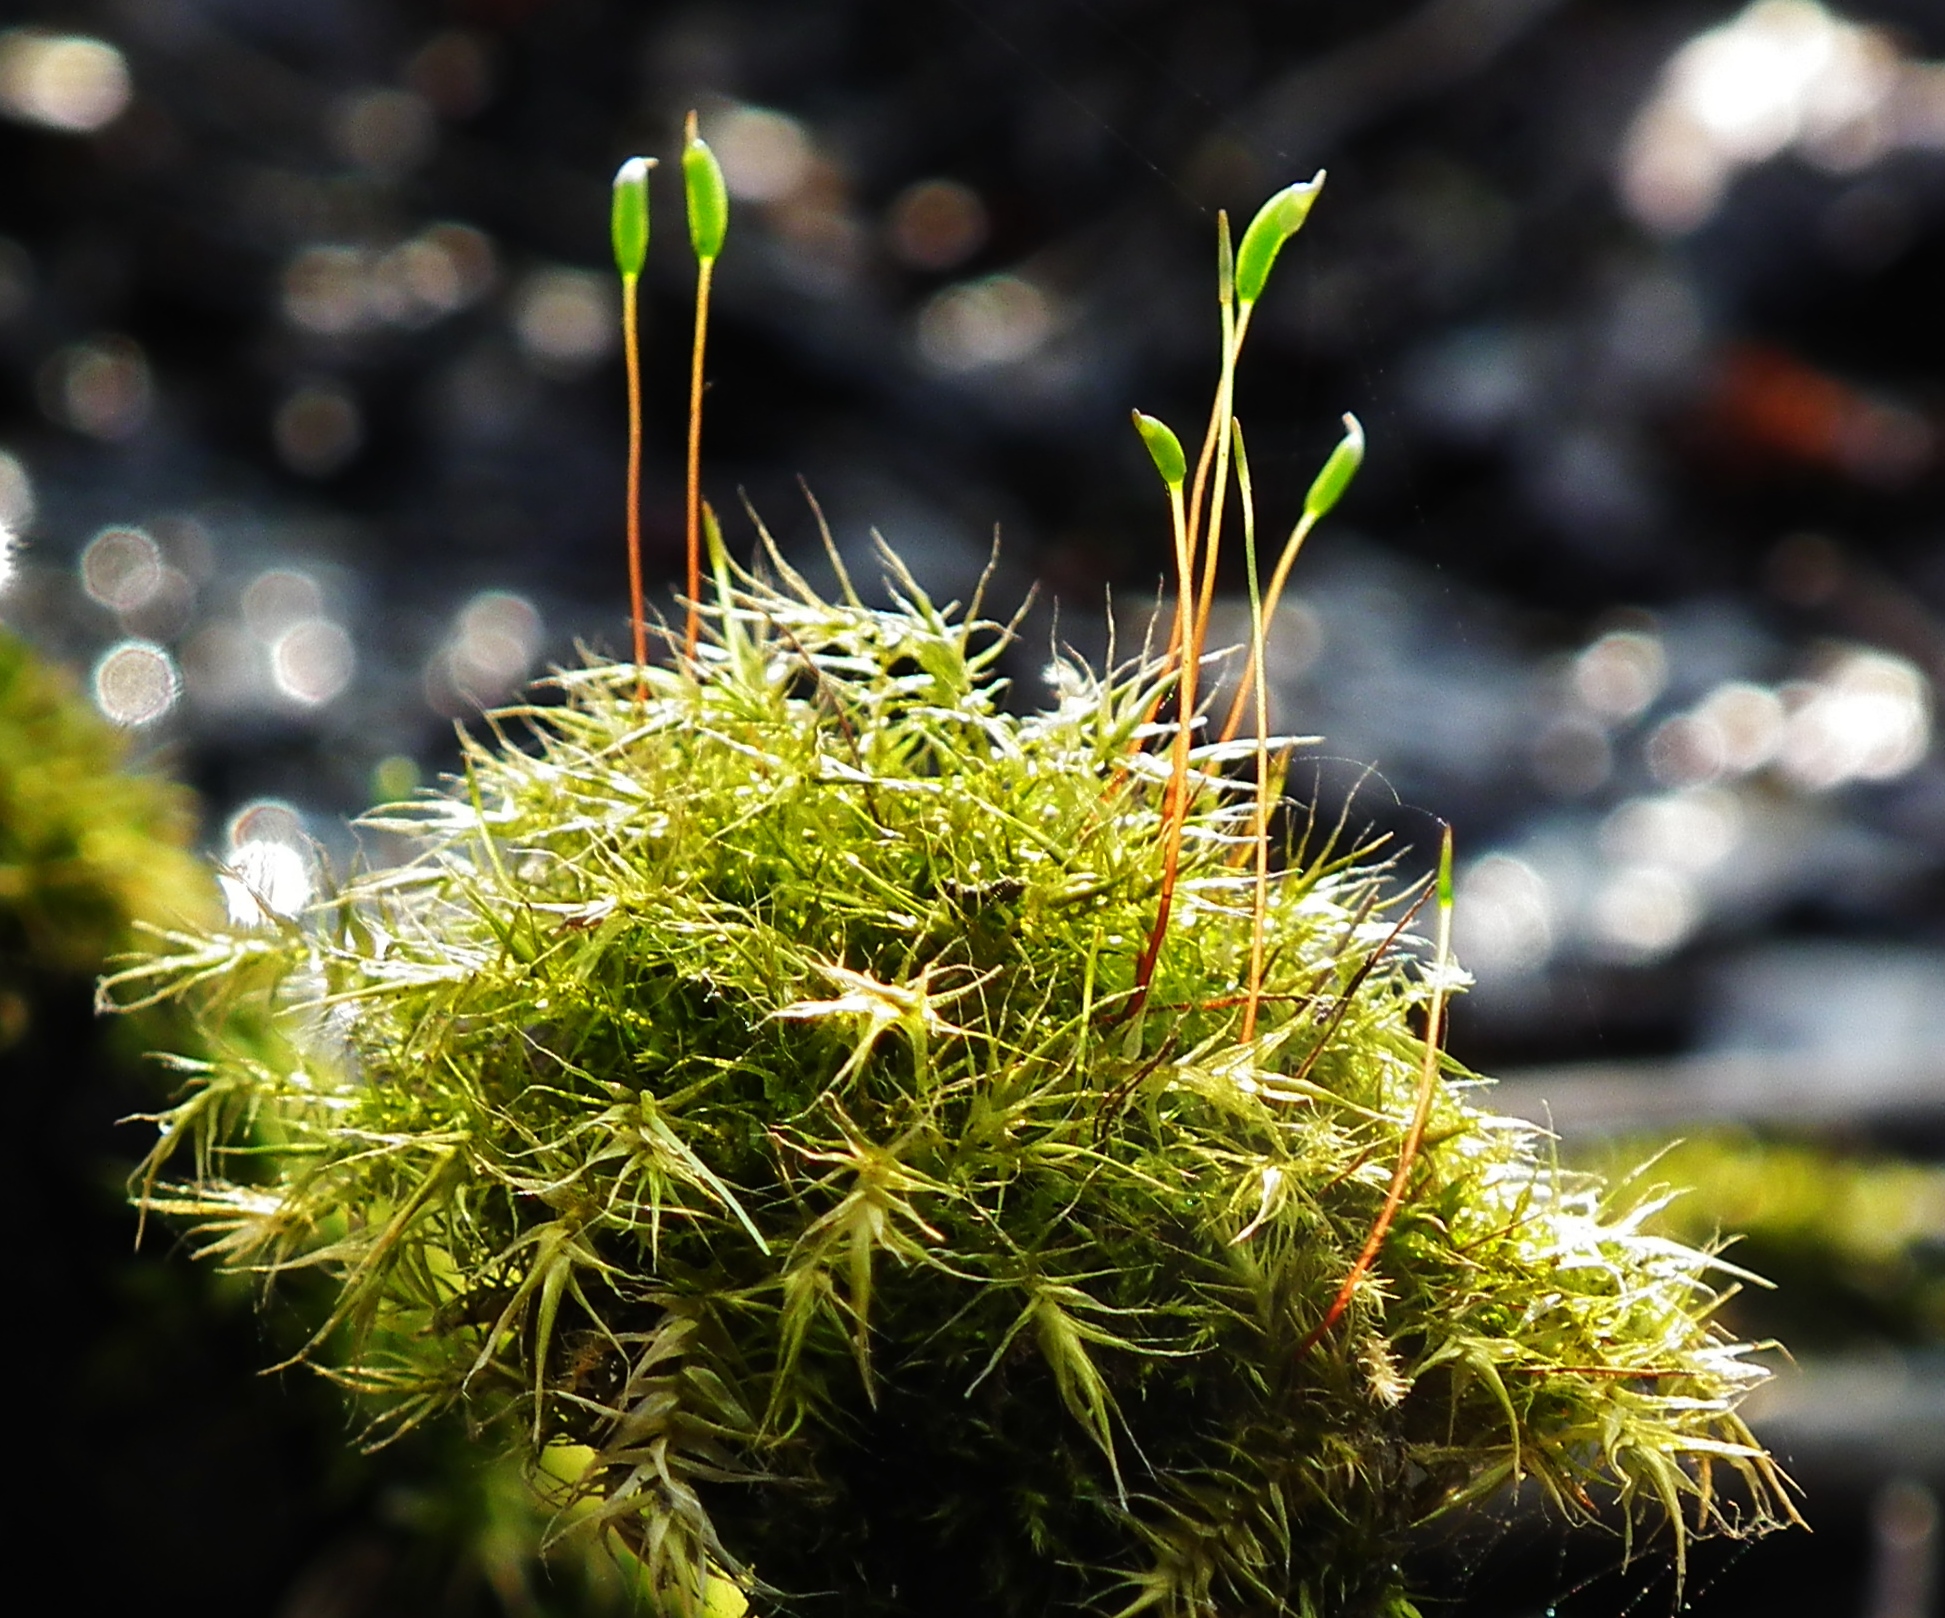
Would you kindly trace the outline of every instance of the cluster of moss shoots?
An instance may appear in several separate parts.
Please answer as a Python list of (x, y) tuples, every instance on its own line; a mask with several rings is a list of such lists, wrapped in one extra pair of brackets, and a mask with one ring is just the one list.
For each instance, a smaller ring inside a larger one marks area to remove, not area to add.
[[(1450, 837), (1433, 882), (1404, 883), (1381, 850), (1283, 798), (1292, 740), (1266, 734), (1264, 630), (1300, 545), (1355, 473), (1363, 442), (1351, 419), (1265, 584), (1232, 379), (1254, 307), (1323, 176), (1272, 197), (1234, 250), (1220, 225), (1221, 380), (1194, 468), (1167, 426), (1137, 415), (1173, 513), (1174, 613), (1167, 640), (1102, 673), (1059, 656), (1045, 712), (1012, 712), (995, 671), (1008, 627), (933, 601), (887, 551), (889, 608), (866, 604), (831, 547), (837, 600), (814, 592), (763, 534), (755, 566), (732, 564), (696, 480), (707, 287), (728, 217), (720, 170), (691, 123), (681, 165), (698, 276), (685, 624), (651, 660), (636, 539), (639, 409), (631, 410), (629, 533), (635, 656), (559, 673), (551, 701), (493, 715), (449, 788), (366, 817), (420, 848), (410, 864), (353, 877), (304, 914), (222, 931), (183, 930), (105, 987), (115, 1004), (181, 995), (200, 1005), (216, 1055), (194, 1073), (137, 1182), (146, 1207), (187, 1221), (221, 1260), (264, 1277), (323, 1271), (336, 1299), (300, 1357), (356, 1394), (382, 1438), (458, 1406), (528, 1459), (559, 1507), (556, 1531), (605, 1537), (655, 1611), (1190, 1615), (1410, 1613), (1399, 1557), (1426, 1526), (1524, 1481), (1572, 1520), (1607, 1508), (1690, 1535), (1761, 1530), (1790, 1515), (1782, 1479), (1734, 1411), (1762, 1371), (1711, 1320), (1727, 1282), (1714, 1254), (1646, 1233), (1647, 1196), (1570, 1174), (1440, 1049), (1449, 991)], [(1249, 665), (1221, 722), (1207, 708), (1204, 643), (1232, 489), (1251, 586)], [(615, 182), (631, 405), (639, 400), (634, 294), (648, 244), (647, 161), (631, 160)], [(226, 1021), (269, 1011), (280, 1039), (225, 1047)]]

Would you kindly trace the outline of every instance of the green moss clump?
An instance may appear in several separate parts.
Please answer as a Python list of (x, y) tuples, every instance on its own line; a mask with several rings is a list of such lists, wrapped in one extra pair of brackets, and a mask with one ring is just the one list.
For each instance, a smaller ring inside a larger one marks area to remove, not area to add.
[[(1318, 1330), (1379, 1217), (1414, 1111), (1430, 982), (1382, 863), (1315, 828), (1292, 837), (1269, 884), (1267, 965), (1255, 1039), (1238, 1038), (1252, 937), (1254, 794), (1222, 774), (1235, 748), (1197, 748), (1173, 926), (1139, 1010), (1135, 974), (1158, 904), (1167, 766), (1141, 749), (1165, 681), (1145, 663), (1103, 679), (1062, 661), (1047, 712), (1013, 716), (993, 672), (1003, 632), (931, 604), (908, 577), (892, 610), (822, 601), (784, 569), (784, 588), (719, 577), (709, 636), (685, 667), (594, 666), (559, 676), (563, 704), (502, 714), (450, 790), (370, 817), (420, 840), (413, 864), (355, 879), (309, 915), (253, 930), (191, 932), (110, 987), (125, 1004), (179, 992), (199, 1004), (218, 1052), (166, 1120), (153, 1167), (188, 1172), (153, 1195), (234, 1266), (332, 1276), (337, 1303), (304, 1356), (369, 1402), (381, 1432), (460, 1404), (534, 1461), (577, 1457), (573, 1523), (619, 1539), (659, 1610), (690, 1613), (732, 1577), (760, 1611), (1363, 1615), (1409, 1611), (1397, 1559), (1415, 1530), (1524, 1476), (1572, 1518), (1606, 1491), (1684, 1532), (1764, 1528), (1781, 1512), (1778, 1475), (1733, 1411), (1760, 1372), (1712, 1323), (1711, 1255), (1641, 1230), (1645, 1210), (1555, 1166), (1543, 1143), (1446, 1062), (1404, 1204), (1341, 1321)], [(223, 1051), (225, 1020), (270, 1010), (288, 1046)]]

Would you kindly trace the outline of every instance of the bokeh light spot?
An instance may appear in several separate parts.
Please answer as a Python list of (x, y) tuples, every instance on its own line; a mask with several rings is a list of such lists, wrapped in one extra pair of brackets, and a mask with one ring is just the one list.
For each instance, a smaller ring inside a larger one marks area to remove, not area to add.
[(279, 457), (288, 468), (306, 478), (323, 479), (340, 471), (355, 458), (364, 440), (363, 418), (355, 399), (346, 389), (334, 383), (312, 383), (297, 390), (281, 403), (273, 419), (273, 438)]
[(1675, 715), (1659, 724), (1648, 737), (1643, 751), (1650, 776), (1659, 785), (1674, 788), (1697, 785), (1717, 779), (1725, 770), (1726, 743), (1715, 723), (1692, 714)]
[(267, 926), (299, 914), (312, 896), (314, 885), (311, 843), (301, 815), (291, 805), (275, 799), (259, 799), (242, 807), (233, 817), (228, 828), (228, 853), (219, 880), (231, 924), (238, 926)]
[(418, 762), (407, 754), (393, 754), (379, 760), (373, 767), (371, 775), (371, 796), (376, 803), (400, 802), (408, 798), (420, 787), (422, 776)]
[(528, 361), (544, 374), (565, 379), (580, 375), (607, 356), (618, 342), (615, 299), (607, 277), (573, 269), (551, 268), (530, 274), (515, 293), (513, 313), (515, 334)]
[(119, 614), (133, 611), (148, 603), (162, 586), (164, 564), (159, 547), (147, 533), (138, 528), (117, 526), (103, 529), (85, 547), (79, 560), (79, 571), (85, 592), (93, 601)]
[(472, 598), (456, 616), (452, 633), (430, 661), (426, 673), (427, 699), (441, 713), (456, 714), (485, 707), (510, 696), (531, 673), (541, 645), (542, 618), (534, 604), (513, 592), (487, 591)]
[(258, 574), (244, 590), (241, 600), (242, 614), (250, 632), (266, 645), (272, 643), (287, 629), (297, 622), (321, 616), (324, 602), (322, 590), (312, 575), (295, 569), (273, 568)]
[(355, 331), (365, 324), (368, 312), (364, 281), (364, 256), (355, 248), (333, 245), (314, 245), (299, 252), (287, 265), (283, 276), (282, 303), (287, 318), (300, 328), (324, 336), (339, 336)]
[(87, 133), (104, 128), (128, 108), (134, 88), (122, 53), (105, 41), (87, 36), (57, 35), (26, 27), (0, 32), (0, 111), (17, 121), (66, 132)]
[(1776, 692), (1750, 682), (1734, 681), (1717, 686), (1693, 712), (1697, 721), (1709, 725), (1715, 733), (1725, 771), (1744, 775), (1760, 768), (1774, 759), (1784, 732), (1785, 710)]
[(111, 442), (129, 439), (147, 423), (153, 403), (153, 382), (145, 353), (137, 343), (121, 335), (103, 335), (62, 349), (48, 359), (37, 374), (37, 392), (43, 413), (56, 422), (89, 437)]
[(1693, 885), (1686, 876), (1660, 865), (1630, 865), (1615, 871), (1596, 894), (1592, 909), (1592, 924), (1599, 943), (1623, 958), (1643, 963), (1667, 954), (1686, 941), (1700, 921), (1701, 911)]
[(1648, 708), (1661, 693), (1667, 678), (1666, 655), (1659, 637), (1639, 630), (1618, 630), (1603, 634), (1576, 657), (1572, 674), (1573, 687), (1580, 700), (1591, 712), (1612, 723), (1632, 719)]
[(1692, 231), (1712, 217), (1738, 171), (1793, 149), (1830, 172), (1855, 172), (1900, 146), (1932, 144), (1923, 111), (1940, 95), (1935, 68), (1904, 58), (1884, 30), (1847, 20), (1813, 0), (1756, 0), (1735, 17), (1690, 39), (1670, 57), (1650, 98), (1639, 110), (1623, 141), (1617, 178), (1623, 201), (1641, 223), (1668, 234)]
[(1554, 901), (1548, 884), (1529, 864), (1512, 856), (1495, 853), (1475, 861), (1460, 874), (1453, 920), (1456, 953), (1461, 962), (1484, 979), (1530, 973), (1545, 965), (1554, 945)]
[(316, 618), (296, 622), (277, 637), (270, 647), (272, 680), (280, 694), (304, 707), (319, 707), (337, 698), (348, 686), (356, 669), (356, 651), (346, 629), (330, 619)]
[(989, 230), (985, 204), (970, 187), (950, 179), (927, 179), (905, 189), (892, 203), (887, 222), (888, 241), (894, 256), (912, 269), (934, 272), (950, 270), (965, 262), (984, 245)]
[(484, 39), (464, 29), (447, 29), (433, 36), (411, 57), (404, 74), (412, 89), (424, 98), (442, 118), (457, 121), (468, 119), (484, 109), (493, 95), (493, 65)]
[(1735, 850), (1743, 835), (1743, 813), (1735, 797), (1724, 789), (1702, 789), (1630, 799), (1615, 809), (1601, 826), (1600, 840), (1603, 851), (1624, 864), (1655, 866), (1697, 875), (1719, 865)]
[(1922, 761), (1930, 746), (1931, 695), (1923, 674), (1907, 660), (1884, 652), (1857, 649), (1838, 654), (1818, 679), (1784, 690), (1788, 712), (1777, 758), (1783, 772), (1793, 783), (1812, 791), (1827, 790), (1851, 781), (1887, 781), (1906, 773)]
[(706, 134), (722, 166), (728, 191), (738, 200), (761, 204), (781, 201), (799, 190), (809, 172), (812, 154), (809, 136), (800, 122), (778, 111), (755, 106), (738, 106), (707, 120)]
[(946, 373), (965, 373), (1001, 366), (1024, 359), (1042, 345), (1054, 327), (1054, 310), (1048, 296), (1031, 282), (1014, 275), (999, 275), (942, 289), (923, 307), (918, 318), (917, 341), (920, 354), (933, 368)]
[(146, 640), (126, 640), (110, 648), (96, 663), (91, 682), (96, 707), (114, 724), (131, 728), (146, 726), (164, 718), (176, 704), (181, 686), (175, 661), (164, 648)]
[(421, 96), (410, 91), (391, 88), (377, 88), (356, 92), (342, 99), (334, 110), (331, 135), (335, 151), (346, 161), (379, 176), (398, 176), (417, 168), (430, 154), (438, 134), (432, 106)]

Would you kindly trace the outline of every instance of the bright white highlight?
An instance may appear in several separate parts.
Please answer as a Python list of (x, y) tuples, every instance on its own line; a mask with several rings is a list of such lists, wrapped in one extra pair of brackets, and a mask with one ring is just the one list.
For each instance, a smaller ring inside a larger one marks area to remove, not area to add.
[(1816, 792), (1854, 781), (1883, 782), (1905, 774), (1924, 759), (1931, 741), (1931, 700), (1929, 686), (1920, 671), (1905, 659), (1877, 651), (1855, 649), (1839, 655), (1817, 681), (1785, 689), (1781, 696), (1791, 710), (1784, 727), (1778, 760), (1783, 773), (1799, 786)]
[(150, 641), (130, 639), (111, 647), (96, 663), (91, 681), (95, 706), (113, 723), (128, 728), (142, 727), (160, 720), (176, 705), (180, 692), (180, 679), (175, 662), (166, 649)]
[(348, 632), (340, 624), (325, 618), (309, 618), (298, 621), (279, 635), (269, 647), (272, 680), (279, 694), (303, 707), (319, 707), (335, 699), (348, 687), (356, 668), (356, 652)]
[(1595, 936), (1611, 953), (1641, 963), (1668, 954), (1688, 939), (1701, 920), (1701, 907), (1692, 882), (1682, 874), (1658, 865), (1628, 865), (1614, 872), (1595, 895), (1591, 917)]
[(301, 815), (288, 804), (266, 798), (245, 806), (231, 820), (228, 835), (228, 851), (219, 880), (231, 924), (241, 927), (267, 926), (299, 915), (315, 891), (310, 843)]
[(1668, 61), (1653, 95), (1638, 113), (1622, 145), (1618, 181), (1625, 203), (1642, 224), (1675, 235), (1707, 222), (1739, 170), (1792, 150), (1830, 172), (1855, 172), (1895, 150), (1945, 148), (1945, 65), (1913, 62), (1901, 56), (1885, 31), (1840, 19), (1814, 0), (1758, 0), (1735, 18), (1690, 40)]
[(0, 449), (0, 594), (5, 594), (19, 569), (20, 533), (34, 519), (36, 500), (29, 473), (18, 458)]
[(120, 115), (132, 100), (133, 88), (124, 56), (110, 44), (88, 36), (56, 35), (29, 27), (0, 32), (0, 111), (17, 121), (69, 133), (91, 133), (104, 127)]
[(0, 525), (17, 533), (32, 525), (37, 509), (37, 500), (30, 474), (18, 457), (0, 449)]
[(1744, 828), (1742, 807), (1729, 791), (1714, 788), (1631, 799), (1614, 810), (1601, 827), (1600, 840), (1604, 853), (1626, 864), (1658, 867), (1686, 875), (1699, 875), (1721, 864), (1741, 844)]
[(1495, 853), (1473, 862), (1458, 878), (1453, 919), (1455, 950), (1460, 960), (1484, 981), (1530, 973), (1545, 965), (1555, 946), (1555, 900), (1547, 882), (1530, 864), (1509, 855)]

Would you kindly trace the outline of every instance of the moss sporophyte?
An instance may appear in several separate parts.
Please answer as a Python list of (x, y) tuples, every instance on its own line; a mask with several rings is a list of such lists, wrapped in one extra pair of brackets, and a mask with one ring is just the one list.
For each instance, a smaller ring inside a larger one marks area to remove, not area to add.
[[(1363, 435), (1350, 421), (1263, 589), (1232, 381), (1257, 296), (1323, 177), (1267, 203), (1234, 260), (1220, 228), (1221, 377), (1194, 463), (1162, 422), (1136, 418), (1169, 496), (1176, 586), (1172, 628), (1155, 653), (1103, 672), (1056, 660), (1051, 708), (1022, 716), (1002, 705), (1003, 625), (933, 600), (887, 551), (891, 607), (867, 606), (832, 550), (838, 598), (823, 600), (761, 533), (758, 566), (735, 566), (693, 482), (689, 621), (662, 662), (597, 663), (555, 675), (556, 701), (492, 715), (450, 788), (366, 816), (420, 852), (259, 928), (178, 932), (103, 988), (122, 1007), (180, 995), (201, 1009), (212, 1054), (169, 1113), (138, 1190), (221, 1261), (272, 1280), (299, 1267), (334, 1277), (335, 1302), (298, 1357), (351, 1390), (381, 1438), (458, 1405), (554, 1492), (559, 1532), (606, 1536), (655, 1611), (1369, 1615), (1411, 1612), (1397, 1558), (1419, 1530), (1522, 1479), (1570, 1520), (1604, 1509), (1660, 1521), (1679, 1563), (1691, 1534), (1759, 1531), (1791, 1516), (1782, 1479), (1735, 1409), (1763, 1373), (1712, 1321), (1723, 1268), (1711, 1253), (1647, 1234), (1645, 1196), (1570, 1173), (1440, 1049), (1444, 999), (1464, 981), (1448, 953), (1450, 843), (1434, 887), (1402, 884), (1383, 852), (1283, 799), (1292, 739), (1266, 735), (1263, 636), (1298, 549), (1356, 472)], [(1219, 730), (1201, 712), (1205, 635), (1232, 485), (1250, 555), (1252, 672)], [(693, 376), (728, 207), (692, 126), (681, 165), (700, 270)], [(616, 234), (632, 280), (646, 234), (645, 166), (626, 166)], [(278, 1039), (226, 1044), (227, 1021), (269, 1013)]]

